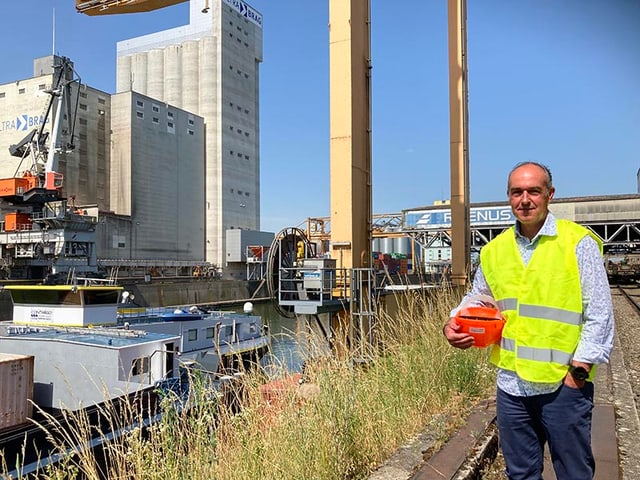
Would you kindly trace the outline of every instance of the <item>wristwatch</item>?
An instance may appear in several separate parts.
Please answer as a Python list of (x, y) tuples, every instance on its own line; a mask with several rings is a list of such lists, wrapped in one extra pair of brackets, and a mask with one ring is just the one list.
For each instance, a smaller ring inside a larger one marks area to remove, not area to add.
[(585, 368), (580, 366), (576, 367), (570, 364), (569, 368), (569, 372), (575, 380), (581, 381), (585, 381), (589, 376), (589, 372)]

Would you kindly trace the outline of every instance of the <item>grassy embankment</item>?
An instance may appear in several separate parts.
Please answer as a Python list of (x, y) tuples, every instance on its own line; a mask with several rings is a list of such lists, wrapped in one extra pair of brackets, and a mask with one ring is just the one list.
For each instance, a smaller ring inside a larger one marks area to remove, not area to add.
[[(444, 292), (433, 298), (414, 296), (402, 302), (401, 314), (393, 319), (381, 312), (378, 332), (381, 346), (375, 354), (374, 360), (365, 366), (354, 367), (352, 362), (329, 357), (314, 360), (305, 376), (319, 389), (309, 398), (303, 399), (293, 387), (268, 404), (264, 400), (259, 387), (263, 380), (258, 374), (247, 375), (243, 390), (244, 406), (240, 414), (233, 414), (212, 399), (212, 392), (203, 384), (193, 389), (189, 414), (177, 412), (168, 401), (162, 421), (149, 432), (134, 430), (110, 447), (107, 456), (107, 472), (98, 472), (93, 456), (81, 452), (69, 458), (66, 464), (50, 470), (41, 479), (71, 479), (77, 474), (86, 479), (243, 479), (316, 480), (363, 479), (398, 447), (420, 431), (429, 429), (438, 443), (442, 442), (462, 421), (476, 399), (486, 396), (493, 386), (493, 373), (487, 362), (487, 351), (478, 349), (460, 351), (449, 346), (441, 333), (441, 328), (458, 299), (452, 292)], [(75, 431), (56, 434), (57, 438), (86, 438), (91, 426), (79, 420), (80, 427)], [(137, 418), (132, 410), (124, 416), (106, 413), (114, 426), (126, 425)]]

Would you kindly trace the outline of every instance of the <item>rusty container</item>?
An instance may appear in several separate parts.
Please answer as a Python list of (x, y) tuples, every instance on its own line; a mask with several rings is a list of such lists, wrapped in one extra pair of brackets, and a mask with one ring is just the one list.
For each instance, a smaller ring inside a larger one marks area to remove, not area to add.
[(0, 430), (16, 426), (26, 422), (28, 418), (32, 416), (33, 407), (31, 402), (33, 398), (34, 378), (34, 356), (26, 355), (0, 353)]

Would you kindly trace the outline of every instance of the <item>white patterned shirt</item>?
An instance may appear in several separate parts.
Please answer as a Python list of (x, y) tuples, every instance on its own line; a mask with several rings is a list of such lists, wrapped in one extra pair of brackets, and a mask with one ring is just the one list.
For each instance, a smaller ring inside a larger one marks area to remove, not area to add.
[[(588, 234), (576, 245), (576, 255), (580, 274), (583, 308), (583, 326), (579, 343), (573, 356), (574, 360), (590, 364), (607, 363), (613, 346), (614, 320), (610, 289), (603, 260), (597, 242)], [(523, 380), (514, 371), (499, 369), (497, 379), (498, 388), (512, 396), (529, 396), (550, 393), (556, 390), (562, 382), (550, 383), (536, 383)], [(518, 249), (525, 266), (528, 264), (541, 236), (557, 236), (556, 218), (549, 212), (541, 229), (531, 241), (520, 233), (520, 223), (516, 221), (515, 234)], [(479, 265), (474, 278), (472, 288), (465, 298), (475, 295), (493, 295)], [(452, 312), (453, 317), (459, 307)]]

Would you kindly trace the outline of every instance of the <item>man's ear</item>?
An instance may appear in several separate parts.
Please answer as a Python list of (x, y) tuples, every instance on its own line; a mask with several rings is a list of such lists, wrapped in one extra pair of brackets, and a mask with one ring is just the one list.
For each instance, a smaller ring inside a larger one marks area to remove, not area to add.
[(555, 193), (555, 189), (556, 188), (552, 187), (551, 188), (549, 191), (549, 201), (551, 201)]

